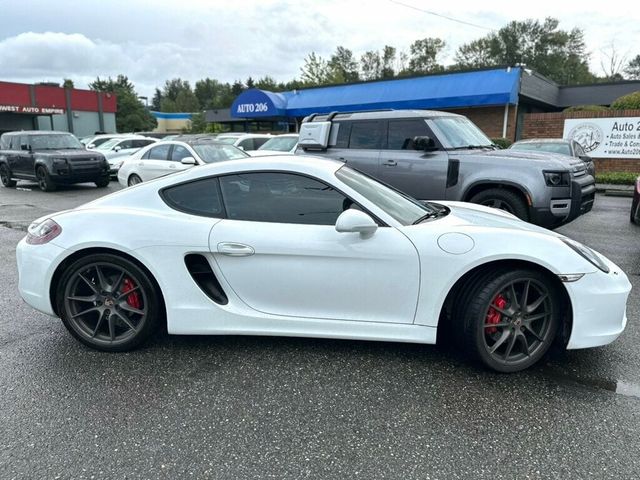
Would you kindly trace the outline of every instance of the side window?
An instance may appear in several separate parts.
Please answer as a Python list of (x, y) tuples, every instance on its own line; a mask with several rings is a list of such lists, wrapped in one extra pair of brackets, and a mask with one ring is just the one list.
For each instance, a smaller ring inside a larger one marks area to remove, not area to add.
[(584, 151), (582, 147), (579, 143), (574, 141), (573, 144), (576, 156), (580, 157), (581, 156), (585, 156), (586, 154)]
[(351, 131), (352, 122), (341, 122), (339, 123), (335, 122), (332, 128), (337, 128), (337, 133), (335, 145), (336, 148), (348, 148), (349, 144), (349, 139)]
[(171, 155), (171, 160), (173, 161), (180, 162), (183, 158), (188, 157), (193, 155), (188, 151), (188, 149), (183, 146), (179, 145), (174, 145), (174, 148)]
[(327, 185), (316, 180), (299, 175), (284, 173), (249, 173), (220, 177), (220, 185), (228, 219), (237, 220), (297, 224), (326, 225), (334, 225), (338, 217), (352, 203), (347, 198)]
[(349, 145), (349, 149), (377, 149), (381, 148), (382, 128), (382, 122), (371, 121), (373, 122), (353, 122), (351, 130)]
[(254, 150), (254, 142), (252, 138), (247, 138), (249, 139), (242, 140), (238, 145), (238, 147), (244, 149), (245, 151)]
[(388, 130), (388, 142), (387, 149), (392, 150), (415, 150), (414, 137), (429, 135), (429, 130), (424, 120), (418, 119), (409, 119), (405, 120), (390, 120)]
[(171, 144), (162, 144), (164, 145), (159, 145), (150, 149), (148, 159), (155, 160), (167, 160)]
[(147, 150), (141, 157), (141, 159), (149, 159), (150, 157), (151, 149)]
[(267, 142), (270, 139), (265, 137), (266, 138), (254, 138), (253, 140), (253, 144), (254, 142), (253, 148), (256, 149), (260, 148), (263, 144)]
[(29, 143), (29, 137), (25, 135), (22, 135), (18, 137), (13, 137), (17, 139), (19, 138), (19, 143), (17, 146), (16, 150), (19, 150), (23, 148), (24, 147), (28, 147)]
[(117, 145), (122, 149), (129, 149), (133, 147), (133, 141), (131, 140), (126, 140), (121, 142)]
[(219, 218), (223, 217), (223, 211), (218, 182), (217, 178), (207, 178), (167, 188), (162, 192), (162, 196), (166, 203), (171, 207), (178, 210), (195, 215)]
[(132, 147), (135, 148), (141, 148), (155, 142), (148, 140), (133, 140), (132, 143)]

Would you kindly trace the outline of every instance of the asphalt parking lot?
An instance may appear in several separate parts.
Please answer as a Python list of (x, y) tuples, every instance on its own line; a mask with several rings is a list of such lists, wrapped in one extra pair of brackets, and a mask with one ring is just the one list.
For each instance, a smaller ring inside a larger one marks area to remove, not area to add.
[[(629, 224), (630, 199), (598, 196), (594, 210), (559, 231), (602, 252), (624, 269), (634, 286), (628, 307), (629, 325), (621, 338), (605, 348), (557, 353), (530, 371), (509, 375), (493, 374), (469, 364), (455, 353), (441, 347), (387, 343), (258, 337), (159, 337), (147, 347), (127, 354), (107, 354), (89, 350), (73, 340), (59, 321), (37, 313), (18, 298), (14, 248), (29, 222), (47, 213), (75, 206), (107, 193), (92, 186), (74, 186), (47, 195), (21, 181), (19, 191), (0, 187), (0, 478), (173, 478), (190, 475), (196, 478), (402, 478), (440, 479), (499, 478), (639, 478), (640, 470), (640, 227)], [(106, 191), (119, 189), (114, 181)]]

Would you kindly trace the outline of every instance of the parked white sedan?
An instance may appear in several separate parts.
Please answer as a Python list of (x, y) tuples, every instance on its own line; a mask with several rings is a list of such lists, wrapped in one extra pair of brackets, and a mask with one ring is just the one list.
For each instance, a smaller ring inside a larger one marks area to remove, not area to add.
[(209, 138), (196, 138), (191, 140), (177, 141), (163, 141), (142, 149), (127, 159), (119, 166), (118, 175), (118, 182), (124, 186), (130, 186), (172, 173), (188, 169), (193, 166), (248, 157), (249, 155), (234, 146), (216, 143)]
[(505, 372), (521, 370), (540, 360), (556, 337), (561, 335), (570, 349), (600, 346), (614, 341), (626, 327), (626, 302), (631, 286), (625, 274), (609, 260), (578, 242), (522, 221), (505, 212), (477, 205), (452, 202), (422, 204), (339, 162), (327, 160), (302, 161), (295, 156), (240, 159), (203, 166), (117, 192), (75, 209), (44, 217), (33, 223), (17, 248), (20, 293), (27, 303), (44, 313), (60, 317), (72, 336), (98, 350), (124, 351), (142, 344), (165, 320), (170, 334), (252, 334), (434, 343), (439, 329), (448, 329), (459, 339), (461, 347), (491, 368)]

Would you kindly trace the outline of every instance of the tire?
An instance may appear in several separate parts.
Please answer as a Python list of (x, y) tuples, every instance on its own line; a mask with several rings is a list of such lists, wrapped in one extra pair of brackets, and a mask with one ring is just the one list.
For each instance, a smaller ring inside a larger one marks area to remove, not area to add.
[(16, 181), (11, 179), (11, 174), (9, 169), (7, 165), (3, 163), (4, 164), (0, 164), (0, 180), (3, 186), (9, 188), (15, 187), (17, 183)]
[[(493, 271), (476, 278), (467, 289), (463, 289), (457, 303), (456, 328), (463, 351), (493, 370), (505, 373), (517, 372), (530, 367), (539, 361), (547, 352), (554, 342), (561, 315), (561, 303), (555, 286), (547, 276), (535, 270), (519, 269)], [(520, 307), (525, 302), (529, 309)], [(525, 300), (525, 288), (527, 292)]]
[(42, 191), (47, 192), (56, 191), (56, 184), (52, 181), (50, 176), (45, 167), (39, 166), (36, 170), (36, 179), (37, 177), (39, 187)]
[(470, 202), (504, 210), (525, 221), (529, 221), (528, 209), (523, 199), (517, 194), (512, 191), (500, 188), (491, 188), (480, 192), (476, 194), (469, 200)]
[(112, 352), (119, 352), (132, 350), (143, 344), (158, 329), (163, 312), (161, 296), (155, 282), (144, 270), (128, 259), (112, 254), (93, 254), (79, 259), (66, 268), (56, 288), (56, 301), (57, 311), (64, 325), (73, 336), (82, 343), (97, 350)]
[(142, 179), (136, 174), (133, 174), (129, 176), (127, 183), (128, 187), (133, 186), (137, 184), (142, 183)]
[(99, 188), (106, 188), (110, 183), (110, 179), (109, 177), (105, 177), (100, 180), (95, 182), (96, 186)]

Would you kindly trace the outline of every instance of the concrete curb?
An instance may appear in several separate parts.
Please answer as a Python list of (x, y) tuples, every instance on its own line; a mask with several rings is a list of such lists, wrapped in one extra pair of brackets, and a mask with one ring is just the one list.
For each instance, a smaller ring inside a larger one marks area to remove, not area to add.
[(596, 190), (598, 193), (602, 193), (606, 196), (631, 197), (633, 197), (634, 190), (634, 186), (630, 185), (599, 184), (596, 184)]

